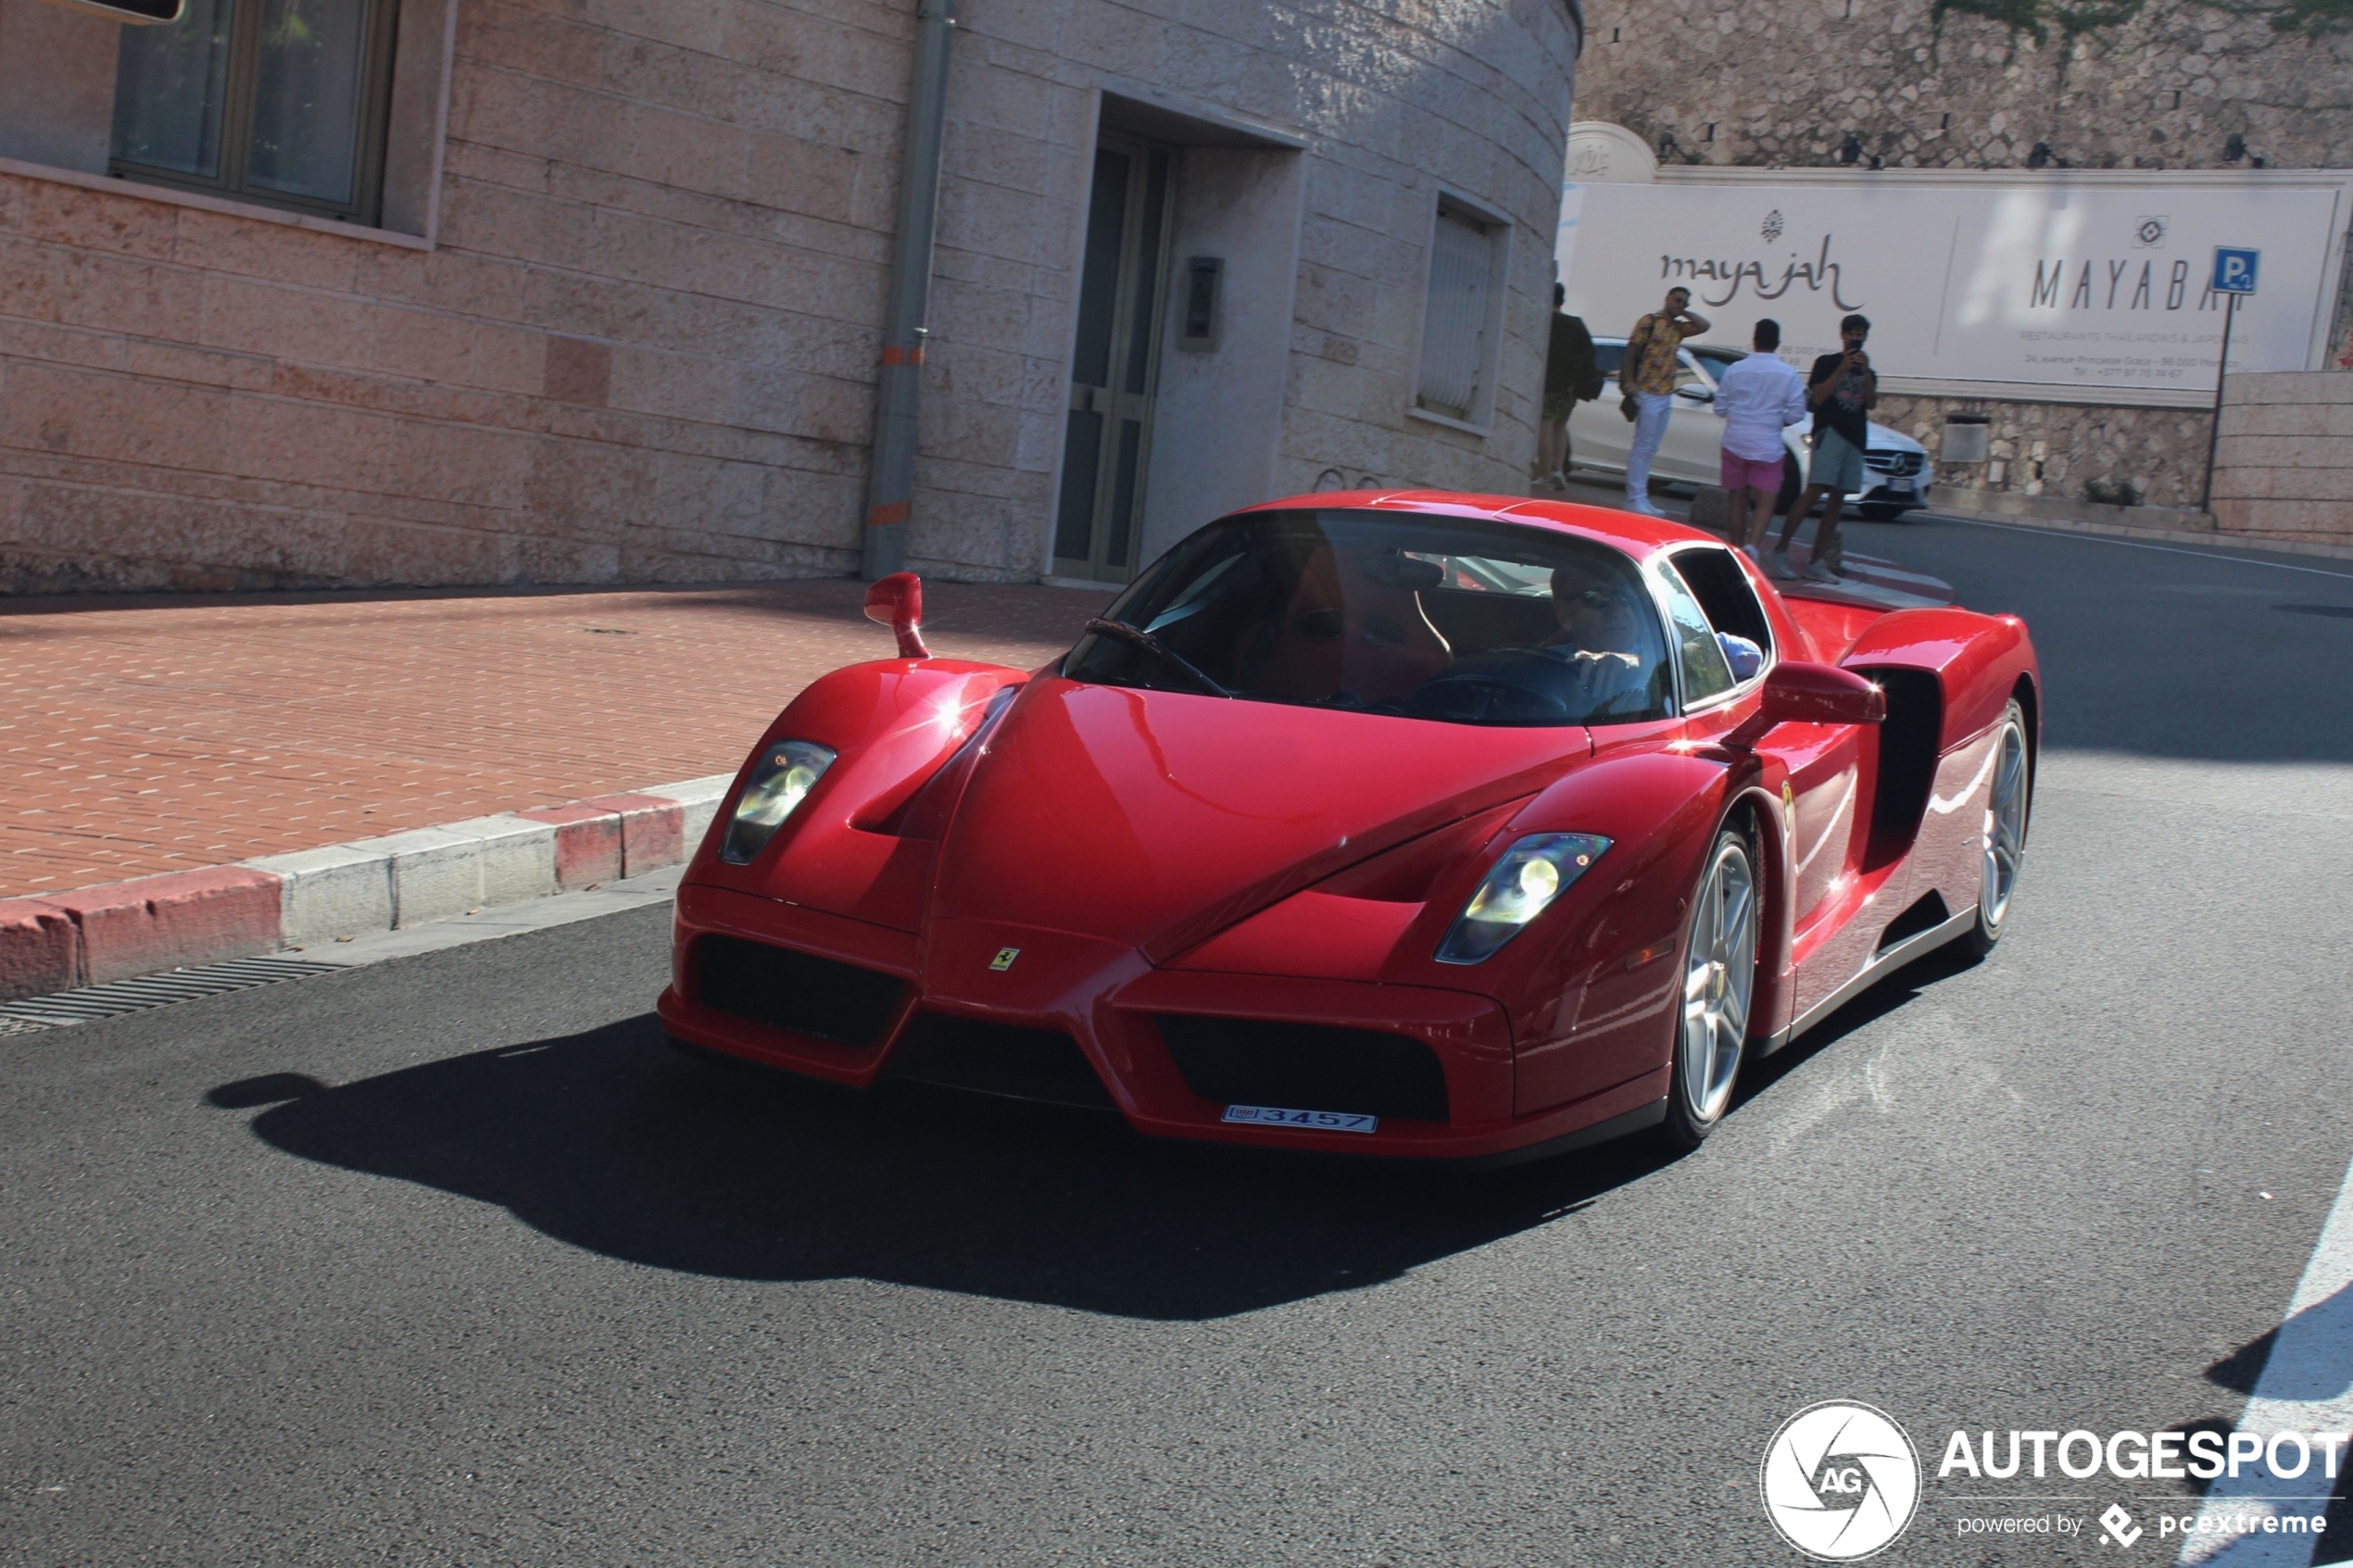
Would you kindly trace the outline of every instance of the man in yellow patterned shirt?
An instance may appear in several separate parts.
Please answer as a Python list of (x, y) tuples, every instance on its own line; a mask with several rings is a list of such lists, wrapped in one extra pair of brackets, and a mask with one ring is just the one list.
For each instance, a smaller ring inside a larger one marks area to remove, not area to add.
[(1628, 461), (1626, 509), (1655, 517), (1665, 515), (1648, 499), (1650, 470), (1666, 434), (1671, 413), (1681, 342), (1708, 330), (1710, 322), (1689, 310), (1690, 290), (1680, 286), (1668, 290), (1661, 311), (1642, 316), (1629, 333), (1619, 371), (1619, 387), (1636, 425)]

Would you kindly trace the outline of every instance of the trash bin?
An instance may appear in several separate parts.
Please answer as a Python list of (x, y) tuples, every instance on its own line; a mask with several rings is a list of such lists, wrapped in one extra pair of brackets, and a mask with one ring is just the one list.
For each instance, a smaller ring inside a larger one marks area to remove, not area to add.
[(1936, 460), (1946, 463), (1982, 463), (1988, 460), (1990, 448), (1990, 420), (1983, 415), (1958, 414), (1947, 417)]

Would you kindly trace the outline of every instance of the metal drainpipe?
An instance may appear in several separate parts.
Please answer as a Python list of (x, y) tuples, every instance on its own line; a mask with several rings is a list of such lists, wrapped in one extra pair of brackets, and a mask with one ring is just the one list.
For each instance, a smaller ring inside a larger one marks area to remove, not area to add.
[(867, 514), (863, 533), (862, 576), (870, 582), (902, 570), (905, 558), (933, 251), (944, 121), (944, 96), (954, 19), (954, 0), (919, 0), (916, 47), (908, 109), (907, 139), (879, 374)]

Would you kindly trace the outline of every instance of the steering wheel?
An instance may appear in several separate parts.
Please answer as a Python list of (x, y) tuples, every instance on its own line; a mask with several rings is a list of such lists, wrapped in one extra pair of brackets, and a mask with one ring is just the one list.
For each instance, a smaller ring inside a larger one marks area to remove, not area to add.
[(1407, 695), (1402, 706), (1405, 716), (1506, 724), (1569, 723), (1577, 721), (1567, 699), (1577, 682), (1571, 668), (1554, 651), (1529, 645), (1504, 645), (1453, 664)]

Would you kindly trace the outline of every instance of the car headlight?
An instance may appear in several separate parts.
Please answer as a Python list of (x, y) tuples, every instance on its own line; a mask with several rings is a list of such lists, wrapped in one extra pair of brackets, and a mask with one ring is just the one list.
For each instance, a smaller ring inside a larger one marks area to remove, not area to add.
[(1440, 962), (1466, 965), (1479, 963), (1491, 956), (1578, 880), (1612, 844), (1607, 837), (1578, 834), (1543, 834), (1523, 837), (1512, 846), (1478, 886), (1448, 933), (1436, 956)]
[(720, 854), (724, 861), (739, 865), (751, 863), (836, 759), (835, 750), (812, 743), (786, 739), (768, 746), (739, 797)]

